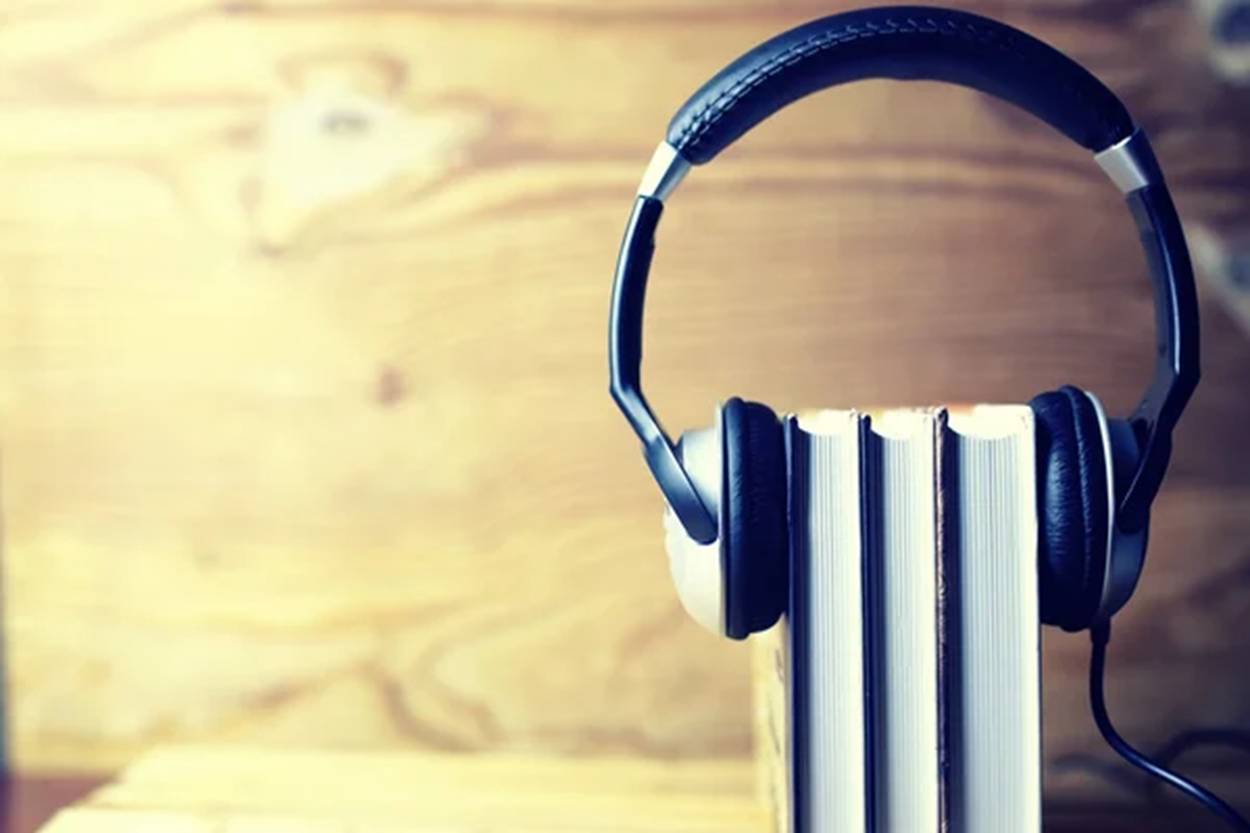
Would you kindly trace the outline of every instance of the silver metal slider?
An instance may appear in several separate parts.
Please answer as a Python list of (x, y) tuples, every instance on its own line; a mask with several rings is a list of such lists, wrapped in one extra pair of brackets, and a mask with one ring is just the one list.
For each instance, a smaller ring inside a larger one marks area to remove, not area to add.
[(672, 193), (682, 180), (691, 166), (668, 142), (661, 142), (656, 149), (644, 173), (637, 192), (639, 196), (650, 197), (663, 201)]
[(1142, 188), (1162, 182), (1158, 164), (1144, 131), (1137, 127), (1128, 137), (1095, 154), (1095, 160), (1118, 188), (1126, 195)]

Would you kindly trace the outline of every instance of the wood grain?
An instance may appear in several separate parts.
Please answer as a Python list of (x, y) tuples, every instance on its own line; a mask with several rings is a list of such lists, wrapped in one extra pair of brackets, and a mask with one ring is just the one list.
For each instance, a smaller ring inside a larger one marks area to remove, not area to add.
[[(659, 499), (606, 392), (604, 334), (611, 266), (636, 177), (681, 97), (749, 43), (841, 4), (532, 2), (135, 2), (118, 5), (19, 3), (6, 9), (0, 56), (0, 470), (11, 751), (19, 766), (111, 768), (164, 740), (243, 740), (280, 746), (625, 753), (664, 757), (746, 755), (750, 745), (748, 658), (744, 647), (712, 641), (684, 618), (668, 585), (659, 529)], [(1089, 158), (1019, 112), (957, 89), (872, 82), (803, 101), (687, 181), (665, 220), (649, 306), (647, 389), (671, 429), (706, 422), (716, 401), (736, 392), (784, 408), (982, 400), (1019, 401), (1066, 381), (1097, 390), (1114, 413), (1128, 409), (1148, 376), (1150, 301), (1130, 222)], [(1112, 699), (1126, 733), (1153, 743), (1190, 724), (1250, 723), (1245, 617), (1250, 600), (1250, 468), (1249, 343), (1217, 309), (1204, 310), (1205, 381), (1177, 438), (1175, 465), (1157, 509), (1150, 569), (1112, 649)], [(970, 5), (1036, 31), (1105, 76), (1149, 128), (1187, 221), (1227, 222), (1250, 203), (1246, 103), (1206, 78), (1185, 4), (1052, 2)], [(1098, 750), (1082, 704), (1085, 640), (1056, 635), (1046, 641), (1048, 757)]]
[(557, 759), (531, 755), (425, 755), (409, 753), (291, 752), (228, 747), (162, 749), (133, 764), (115, 783), (105, 786), (72, 811), (60, 815), (44, 830), (134, 830), (146, 823), (164, 829), (348, 830), (529, 831), (748, 831), (762, 828), (763, 815), (751, 792), (751, 765), (744, 759), (667, 762), (613, 758)]
[[(116, 780), (54, 818), (43, 833), (139, 833), (143, 831), (255, 831), (259, 833), (330, 833), (334, 831), (591, 831), (637, 833), (757, 831), (768, 827), (763, 808), (751, 795), (751, 763), (741, 757), (670, 762), (593, 757), (575, 759), (503, 754), (447, 755), (311, 751), (283, 752), (243, 747), (214, 746), (162, 749), (143, 757)], [(1191, 809), (1166, 807), (1147, 813), (1058, 807), (1047, 814), (1046, 833), (1073, 833), (1084, 830), (1145, 833), (1182, 829), (1197, 832), (1219, 829)]]

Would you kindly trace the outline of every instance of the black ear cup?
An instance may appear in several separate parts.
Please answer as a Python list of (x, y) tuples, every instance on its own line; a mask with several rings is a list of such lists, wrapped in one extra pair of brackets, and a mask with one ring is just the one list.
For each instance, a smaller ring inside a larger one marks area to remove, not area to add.
[(775, 414), (764, 405), (733, 398), (724, 404), (721, 411), (724, 469), (722, 526), (722, 552), (725, 593), (725, 631), (730, 638), (741, 639), (774, 625), (784, 608), (787, 596), (789, 555), (786, 510), (786, 479), (783, 429)]
[(1036, 422), (1039, 517), (1039, 570), (1041, 621), (1075, 632), (1089, 626), (1098, 610), (1107, 567), (1110, 514), (1106, 463), (1101, 423), (1096, 409), (1085, 393), (1069, 385), (1059, 390), (1042, 394), (1030, 401)]

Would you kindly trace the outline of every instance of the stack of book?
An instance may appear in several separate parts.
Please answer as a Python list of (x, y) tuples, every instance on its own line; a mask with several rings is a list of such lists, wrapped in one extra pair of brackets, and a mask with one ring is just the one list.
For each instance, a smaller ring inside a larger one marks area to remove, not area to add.
[(786, 420), (790, 459), (791, 593), (788, 616), (761, 640), (758, 680), (764, 781), (778, 831), (809, 833), (1021, 833), (1041, 831), (1040, 644), (1036, 557), (1037, 527), (1033, 417), (1027, 406), (979, 406), (963, 409), (901, 410), (875, 414), (839, 410)]

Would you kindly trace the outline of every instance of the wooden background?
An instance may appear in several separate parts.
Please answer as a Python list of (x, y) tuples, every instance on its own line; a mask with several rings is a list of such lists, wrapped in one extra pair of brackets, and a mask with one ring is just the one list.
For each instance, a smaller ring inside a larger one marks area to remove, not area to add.
[[(113, 768), (159, 741), (236, 741), (287, 746), (531, 750), (683, 757), (749, 753), (749, 651), (708, 637), (682, 615), (665, 574), (658, 496), (606, 391), (605, 329), (611, 268), (635, 183), (671, 112), (698, 83), (753, 42), (842, 4), (761, 0), (598, 3), (589, 0), (8, 3), (0, 14), (0, 467), (9, 754), (27, 769)], [(1010, 107), (953, 88), (871, 82), (802, 101), (686, 182), (663, 227), (648, 315), (648, 389), (672, 430), (706, 422), (718, 398), (740, 393), (785, 408), (1026, 399), (1067, 381), (1097, 390), (1114, 413), (1128, 410), (1148, 377), (1150, 294), (1128, 214), (1087, 154)], [(1250, 343), (1218, 308), (1204, 304), (1204, 382), (1180, 431), (1141, 592), (1118, 623), (1109, 695), (1124, 732), (1148, 745), (1190, 725), (1250, 725), (1250, 391)], [(1043, 0), (962, 4), (1036, 31), (1104, 76), (1149, 128), (1187, 223), (1235, 224), (1250, 204), (1250, 100), (1211, 81), (1187, 4)], [(1046, 633), (1047, 759), (1103, 751), (1086, 714), (1086, 639)], [(1053, 770), (1055, 790), (1080, 791), (1098, 780)]]

